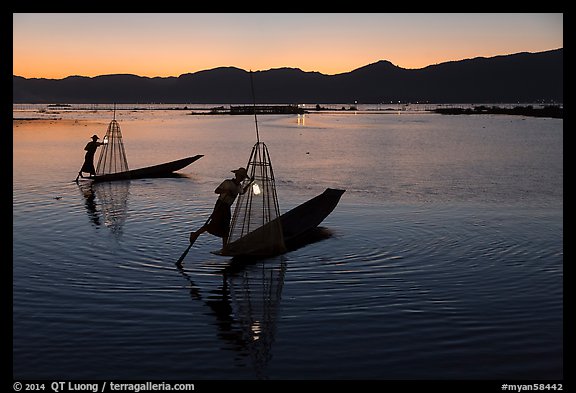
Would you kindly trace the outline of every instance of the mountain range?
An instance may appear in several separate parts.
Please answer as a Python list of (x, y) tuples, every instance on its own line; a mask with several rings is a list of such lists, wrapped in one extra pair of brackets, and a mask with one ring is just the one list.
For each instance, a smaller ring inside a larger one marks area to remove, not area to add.
[[(535, 53), (524, 52), (487, 58), (483, 57), (442, 63), (419, 69), (404, 69), (384, 60), (344, 73), (328, 75), (317, 72), (306, 72), (296, 68), (281, 68), (251, 72), (234, 67), (221, 67), (173, 77), (145, 77), (129, 74), (117, 74), (92, 77), (72, 76), (61, 79), (27, 78), (13, 75), (13, 103), (206, 103), (237, 104), (257, 102), (262, 103), (389, 103), (393, 102), (470, 103), (563, 102), (563, 48)], [(255, 94), (252, 98), (251, 76)]]

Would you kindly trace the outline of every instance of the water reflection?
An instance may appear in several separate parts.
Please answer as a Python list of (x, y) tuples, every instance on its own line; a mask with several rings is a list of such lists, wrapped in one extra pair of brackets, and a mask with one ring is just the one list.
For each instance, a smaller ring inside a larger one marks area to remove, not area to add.
[(217, 335), (223, 343), (222, 348), (235, 351), (239, 355), (236, 359), (244, 365), (247, 359), (254, 369), (258, 379), (266, 379), (266, 367), (272, 356), (272, 345), (274, 341), (276, 320), (286, 271), (286, 264), (284, 256), (259, 262), (232, 259), (230, 263), (221, 271), (222, 283), (218, 288), (211, 290), (204, 296), (189, 274), (183, 269), (182, 265), (177, 265), (178, 271), (190, 284), (190, 294), (192, 299), (202, 301), (209, 309), (208, 314), (216, 318)]
[[(218, 337), (223, 342), (222, 349), (235, 351), (239, 355), (236, 359), (244, 366), (247, 358), (255, 371), (257, 379), (267, 379), (266, 368), (272, 357), (272, 347), (275, 338), (276, 324), (286, 271), (286, 256), (282, 255), (277, 257), (261, 260), (235, 257), (221, 270), (215, 273), (223, 279), (221, 285), (203, 295), (200, 289), (193, 280), (190, 274), (185, 271), (183, 264), (176, 264), (178, 271), (190, 284), (190, 297), (196, 301), (202, 301), (209, 309), (208, 314), (215, 317)], [(293, 251), (307, 245), (321, 241), (333, 236), (333, 232), (326, 227), (316, 227), (291, 244), (288, 250)]]
[(91, 223), (96, 226), (100, 226), (100, 214), (97, 208), (97, 205), (95, 201), (96, 197), (92, 186), (92, 182), (83, 182), (78, 184), (81, 192), (85, 200), (85, 207), (89, 216)]
[(305, 114), (298, 114), (297, 117), (297, 124), (303, 126), (305, 126), (306, 120)]
[(130, 181), (118, 181), (114, 182), (103, 182), (99, 183), (89, 182), (81, 182), (77, 184), (85, 199), (85, 207), (89, 216), (91, 223), (96, 226), (101, 226), (101, 217), (103, 220), (103, 224), (110, 229), (113, 234), (118, 237), (122, 235), (123, 227), (127, 216)]

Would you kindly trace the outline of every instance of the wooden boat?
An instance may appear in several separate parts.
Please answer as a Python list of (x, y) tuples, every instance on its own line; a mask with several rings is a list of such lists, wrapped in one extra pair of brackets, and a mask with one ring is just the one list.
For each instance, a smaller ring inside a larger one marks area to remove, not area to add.
[(289, 250), (295, 245), (312, 230), (314, 229), (334, 210), (345, 190), (327, 188), (323, 193), (317, 196), (281, 215), (282, 227), (285, 245)]
[[(312, 231), (334, 210), (345, 190), (327, 188), (323, 193), (294, 208), (272, 221), (241, 238), (229, 244), (223, 249), (213, 252), (216, 255), (240, 257), (268, 257), (280, 254), (294, 247), (298, 244)], [(259, 240), (266, 231), (273, 230), (270, 228), (275, 228), (276, 220), (281, 220), (285, 249), (281, 250), (270, 250), (269, 245), (263, 244)]]
[(95, 182), (109, 181), (134, 179), (169, 176), (174, 172), (183, 168), (204, 156), (202, 155), (197, 155), (161, 164), (127, 171), (103, 175), (91, 176), (87, 178), (92, 180)]

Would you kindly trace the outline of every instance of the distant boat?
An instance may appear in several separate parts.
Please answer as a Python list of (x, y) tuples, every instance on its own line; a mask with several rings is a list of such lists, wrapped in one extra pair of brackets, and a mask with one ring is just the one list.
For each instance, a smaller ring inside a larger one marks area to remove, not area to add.
[(268, 245), (258, 241), (260, 237), (276, 225), (276, 220), (281, 220), (282, 231), (285, 245), (287, 250), (295, 248), (310, 233), (317, 228), (320, 223), (334, 210), (345, 190), (328, 188), (322, 193), (315, 197), (283, 214), (275, 220), (271, 221), (237, 240), (227, 244), (225, 248), (212, 253), (223, 256), (246, 257), (270, 257), (275, 255), (270, 253), (270, 248)]
[[(103, 139), (102, 148), (95, 174), (85, 178), (97, 182), (121, 180), (169, 176), (174, 172), (183, 168), (204, 156), (202, 155), (196, 155), (169, 162), (132, 170), (129, 169), (124, 148), (122, 133), (119, 125), (115, 118), (115, 104), (114, 106), (114, 117), (109, 124), (107, 131)], [(77, 176), (75, 181), (79, 181)]]
[(92, 176), (86, 178), (95, 182), (110, 181), (118, 180), (135, 179), (157, 177), (165, 177), (170, 175), (174, 172), (183, 168), (204, 156), (202, 154), (193, 156), (173, 161), (152, 166), (137, 169), (114, 173)]

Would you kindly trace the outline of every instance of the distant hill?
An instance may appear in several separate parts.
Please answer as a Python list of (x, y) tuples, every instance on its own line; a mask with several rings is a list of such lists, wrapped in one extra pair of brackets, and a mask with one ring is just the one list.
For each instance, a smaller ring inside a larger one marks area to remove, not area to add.
[[(316, 72), (305, 72), (296, 68), (283, 68), (252, 72), (257, 103), (384, 103), (397, 102), (468, 103), (529, 102), (550, 101), (563, 102), (563, 48), (555, 50), (536, 53), (525, 53), (447, 62), (418, 69), (406, 69), (398, 67), (387, 61), (380, 61), (346, 73), (327, 75)], [(220, 67), (214, 69), (184, 74), (177, 77), (144, 77), (128, 74), (106, 75), (94, 77), (71, 76), (63, 79), (42, 79), (13, 76), (13, 103), (206, 103), (239, 104), (252, 102), (249, 72), (235, 67)]]

